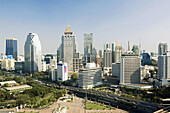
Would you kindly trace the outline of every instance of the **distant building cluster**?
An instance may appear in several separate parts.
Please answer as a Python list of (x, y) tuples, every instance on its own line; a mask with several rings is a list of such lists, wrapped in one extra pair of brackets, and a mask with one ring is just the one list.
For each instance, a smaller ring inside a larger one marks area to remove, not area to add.
[(144, 82), (153, 83), (159, 87), (164, 86), (170, 86), (170, 72), (169, 74), (170, 66), (170, 52), (168, 52), (168, 45), (165, 41), (158, 44), (158, 53), (153, 52), (149, 53), (144, 50), (142, 51), (140, 43), (139, 45), (134, 44), (131, 49), (129, 40), (128, 43), (128, 50), (125, 50), (122, 45), (116, 42), (104, 43), (103, 50), (97, 51), (94, 44), (94, 33), (84, 33), (84, 54), (78, 53), (78, 46), (76, 42), (76, 36), (69, 25), (68, 25), (61, 37), (61, 42), (56, 51), (56, 54), (49, 54), (42, 55), (42, 51), (41, 42), (39, 36), (35, 33), (29, 33), (26, 38), (24, 46), (24, 55), (20, 55), (18, 49), (17, 39), (13, 38), (6, 38), (6, 45), (4, 54), (0, 54), (0, 68), (5, 70), (18, 72), (19, 74), (26, 73), (32, 73), (49, 71), (49, 79), (53, 81), (59, 81), (63, 82), (69, 80), (70, 80), (72, 74), (77, 72), (78, 76), (78, 86), (84, 88), (91, 88), (96, 86), (102, 84), (102, 78), (105, 83), (110, 83), (107, 81), (107, 77), (112, 77), (113, 80), (111, 84), (114, 84), (114, 80), (118, 81), (117, 84), (125, 85), (134, 84), (139, 84)]

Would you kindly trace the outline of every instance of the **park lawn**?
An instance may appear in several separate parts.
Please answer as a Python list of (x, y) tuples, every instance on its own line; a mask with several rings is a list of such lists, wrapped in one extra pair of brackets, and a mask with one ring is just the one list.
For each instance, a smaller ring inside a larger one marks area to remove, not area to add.
[(40, 113), (38, 112), (16, 112), (19, 113)]
[(112, 109), (113, 111), (114, 108), (107, 106), (102, 105), (95, 103), (86, 103), (86, 109), (89, 110), (111, 110)]

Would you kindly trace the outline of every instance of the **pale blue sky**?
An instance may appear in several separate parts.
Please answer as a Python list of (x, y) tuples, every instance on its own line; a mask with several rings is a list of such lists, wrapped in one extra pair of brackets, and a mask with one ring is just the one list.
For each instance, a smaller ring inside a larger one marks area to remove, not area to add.
[(0, 0), (0, 53), (4, 52), (4, 43), (6, 38), (17, 38), (19, 42), (19, 50), (22, 55), (26, 38), (26, 37), (29, 32), (34, 32), (38, 34), (42, 45), (43, 53), (55, 53), (60, 43), (62, 34), (69, 23), (71, 28), (77, 37), (78, 50), (83, 54), (83, 33), (94, 33), (94, 43), (97, 50), (102, 49), (105, 42), (115, 42), (117, 39), (117, 42), (122, 44), (125, 49), (127, 49), (127, 42), (130, 41), (130, 45), (139, 44), (139, 38), (141, 38), (142, 49), (144, 49), (148, 52), (153, 51), (157, 52), (157, 47), (158, 43), (164, 41), (170, 44), (170, 0), (47, 0)]

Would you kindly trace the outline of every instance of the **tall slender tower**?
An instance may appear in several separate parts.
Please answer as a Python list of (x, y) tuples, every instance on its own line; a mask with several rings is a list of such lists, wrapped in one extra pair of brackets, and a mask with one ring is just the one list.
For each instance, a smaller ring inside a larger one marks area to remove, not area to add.
[(17, 44), (17, 39), (13, 38), (7, 38), (6, 41), (6, 55), (12, 55), (15, 60), (17, 60), (18, 55)]
[(130, 51), (130, 44), (128, 40), (128, 51)]
[(32, 73), (37, 72), (42, 70), (41, 57), (42, 53), (41, 52), (41, 45), (38, 35), (34, 33), (29, 33), (25, 42), (24, 50), (25, 56), (25, 63), (24, 67), (26, 72), (30, 72)]

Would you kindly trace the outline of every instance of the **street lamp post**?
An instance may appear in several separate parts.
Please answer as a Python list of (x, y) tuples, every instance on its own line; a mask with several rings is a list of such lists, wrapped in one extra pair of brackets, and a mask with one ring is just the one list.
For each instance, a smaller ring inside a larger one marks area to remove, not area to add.
[(87, 95), (87, 87), (86, 85), (86, 89), (85, 100), (85, 113), (86, 113), (86, 107)]

